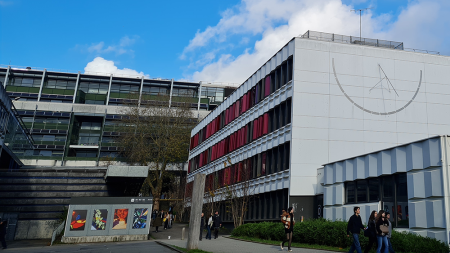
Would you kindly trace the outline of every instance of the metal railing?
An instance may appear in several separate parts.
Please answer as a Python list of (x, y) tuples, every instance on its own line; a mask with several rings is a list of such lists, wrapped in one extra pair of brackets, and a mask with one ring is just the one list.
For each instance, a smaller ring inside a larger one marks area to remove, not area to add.
[(440, 55), (440, 52), (436, 51), (427, 50), (417, 49), (408, 48), (404, 48), (405, 51), (408, 51), (417, 52), (431, 54)]
[(64, 221), (53, 231), (52, 236), (51, 242), (50, 245), (51, 247), (56, 238), (63, 230), (65, 226), (65, 221)]
[(364, 38), (357, 36), (351, 36), (328, 33), (313, 31), (309, 30), (304, 34), (299, 37), (327, 41), (331, 41), (350, 44), (355, 44), (372, 46), (379, 47), (395, 49), (402, 50), (404, 49), (403, 42), (399, 42), (382, 40), (366, 38)]

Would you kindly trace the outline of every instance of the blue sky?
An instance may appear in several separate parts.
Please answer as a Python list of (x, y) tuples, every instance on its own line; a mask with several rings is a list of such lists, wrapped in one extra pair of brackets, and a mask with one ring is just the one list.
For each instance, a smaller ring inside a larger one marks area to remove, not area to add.
[[(278, 0), (214, 1), (208, 0), (182, 1), (63, 1), (0, 0), (0, 64), (80, 71), (139, 73), (152, 77), (241, 83), (293, 36), (303, 33), (308, 29), (352, 35), (359, 35), (359, 15), (349, 11), (354, 8), (374, 7), (363, 17), (363, 36), (402, 41), (407, 45), (426, 49), (448, 52), (447, 46), (449, 41), (442, 27), (449, 27), (449, 1), (367, 0)], [(432, 40), (420, 39), (417, 34), (427, 35), (432, 34)]]

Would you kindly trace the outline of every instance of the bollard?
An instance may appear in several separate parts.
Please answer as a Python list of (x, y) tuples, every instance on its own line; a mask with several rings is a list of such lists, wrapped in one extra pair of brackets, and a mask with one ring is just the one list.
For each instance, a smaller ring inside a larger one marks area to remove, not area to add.
[(185, 232), (185, 227), (183, 227), (182, 230), (182, 235), (181, 240), (184, 240)]

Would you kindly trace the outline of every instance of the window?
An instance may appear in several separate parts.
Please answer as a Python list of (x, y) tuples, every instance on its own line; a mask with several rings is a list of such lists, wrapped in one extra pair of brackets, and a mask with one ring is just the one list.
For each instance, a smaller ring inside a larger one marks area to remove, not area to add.
[(368, 180), (369, 182), (369, 201), (372, 202), (379, 201), (380, 199), (380, 179), (378, 178), (373, 178)]
[(357, 201), (358, 203), (367, 202), (367, 181), (365, 180), (359, 180), (361, 181), (357, 181), (356, 183), (357, 189), (356, 187), (357, 193)]
[(346, 203), (356, 203), (355, 194), (355, 182), (348, 182), (346, 186)]

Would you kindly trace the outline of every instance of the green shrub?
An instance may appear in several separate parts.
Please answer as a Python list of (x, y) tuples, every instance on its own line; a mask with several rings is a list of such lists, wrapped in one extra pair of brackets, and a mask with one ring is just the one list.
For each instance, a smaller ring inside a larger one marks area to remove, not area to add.
[[(347, 222), (341, 221), (336, 221), (332, 222), (324, 219), (311, 219), (303, 222), (299, 222), (294, 226), (293, 237), (293, 242), (310, 244), (325, 245), (335, 247), (345, 248), (350, 247), (352, 241), (352, 237), (347, 237), (346, 228), (347, 230)], [(411, 233), (393, 231), (391, 241), (394, 249), (398, 252), (449, 252), (449, 245), (432, 238), (424, 237)], [(251, 223), (245, 224), (231, 231), (233, 236), (244, 236), (258, 238), (268, 240), (281, 240), (285, 237), (284, 228), (281, 222), (263, 222), (259, 223)], [(368, 238), (364, 237), (361, 231), (360, 238), (360, 242), (363, 249), (368, 243)]]

